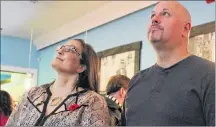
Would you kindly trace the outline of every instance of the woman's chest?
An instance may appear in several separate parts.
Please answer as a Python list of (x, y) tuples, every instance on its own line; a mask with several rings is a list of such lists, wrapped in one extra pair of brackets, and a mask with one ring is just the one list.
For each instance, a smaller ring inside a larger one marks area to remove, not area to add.
[[(37, 123), (44, 126), (79, 126), (82, 118), (82, 114), (84, 110), (84, 107), (80, 107), (80, 108), (73, 111), (68, 110), (64, 110), (60, 111), (47, 115), (43, 115), (43, 113), (37, 109), (37, 108), (32, 105), (29, 106), (24, 108), (23, 107), (22, 114), (19, 119), (19, 120), (17, 124), (19, 126), (33, 126)], [(63, 109), (62, 106), (61, 109)]]

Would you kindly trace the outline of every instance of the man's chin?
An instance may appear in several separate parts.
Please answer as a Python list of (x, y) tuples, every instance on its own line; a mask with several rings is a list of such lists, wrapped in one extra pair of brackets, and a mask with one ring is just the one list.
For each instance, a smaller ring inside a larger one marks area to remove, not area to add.
[(159, 39), (154, 39), (152, 40), (149, 41), (153, 44), (157, 44), (160, 43), (161, 40)]
[(159, 50), (160, 49), (164, 47), (164, 45), (162, 41), (160, 40), (152, 40), (150, 41), (152, 45), (154, 48), (155, 49)]

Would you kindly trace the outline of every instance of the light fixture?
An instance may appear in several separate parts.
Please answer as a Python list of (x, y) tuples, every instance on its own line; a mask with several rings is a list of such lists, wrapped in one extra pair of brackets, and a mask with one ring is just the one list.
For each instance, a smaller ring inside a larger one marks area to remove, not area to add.
[(35, 4), (35, 3), (39, 1), (37, 0), (31, 0), (29, 1)]
[(86, 44), (87, 42), (87, 34), (88, 30), (86, 30), (85, 35), (85, 40), (84, 40)]
[[(30, 89), (33, 85), (34, 81), (33, 83), (33, 75), (31, 73), (27, 73), (27, 77), (25, 83), (25, 87), (26, 91), (30, 90)], [(30, 67), (31, 63), (31, 54), (32, 50), (33, 36), (33, 29), (31, 29), (30, 43), (29, 52), (28, 66), (29, 70), (31, 66)]]
[(28, 73), (27, 76), (25, 83), (25, 90), (28, 91), (30, 90), (33, 85), (33, 78), (32, 74)]

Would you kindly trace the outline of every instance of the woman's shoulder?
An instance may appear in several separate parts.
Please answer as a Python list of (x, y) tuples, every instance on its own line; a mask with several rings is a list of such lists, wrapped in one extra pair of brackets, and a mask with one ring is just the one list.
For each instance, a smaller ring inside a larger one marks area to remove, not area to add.
[(45, 85), (36, 86), (32, 87), (27, 93), (27, 97), (32, 100), (32, 99), (36, 98), (41, 95), (41, 94), (46, 93), (46, 89), (51, 85), (49, 84), (43, 84)]
[(45, 85), (36, 86), (32, 87), (28, 92), (28, 94), (40, 93), (40, 90), (41, 92), (46, 91), (47, 87), (49, 87), (50, 84), (43, 84)]
[(103, 101), (104, 97), (103, 96), (91, 90), (89, 90), (86, 95), (88, 97), (86, 98), (92, 99), (90, 98), (94, 99), (92, 98), (102, 99)]
[(85, 93), (85, 97), (84, 97), (87, 105), (84, 111), (84, 115), (82, 115), (82, 120), (81, 125), (84, 126), (108, 126), (109, 124), (109, 114), (107, 104), (104, 97), (101, 95), (93, 91), (88, 91), (86, 95)]
[(99, 105), (97, 106), (101, 105), (103, 108), (104, 104), (106, 107), (106, 102), (104, 97), (101, 95), (93, 91), (89, 90), (87, 93), (86, 95), (85, 93), (84, 99), (83, 97), (84, 102), (88, 103), (88, 105)]

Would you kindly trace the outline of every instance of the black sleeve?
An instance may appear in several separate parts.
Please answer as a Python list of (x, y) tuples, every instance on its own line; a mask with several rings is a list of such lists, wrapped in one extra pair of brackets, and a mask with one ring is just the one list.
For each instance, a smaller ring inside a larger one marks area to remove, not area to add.
[(209, 73), (207, 77), (203, 80), (202, 84), (202, 88), (201, 92), (202, 96), (202, 101), (204, 117), (206, 122), (207, 127), (208, 126), (215, 126), (215, 72), (211, 73)]
[(125, 113), (125, 100), (123, 104), (123, 109), (121, 115), (120, 125), (118, 126), (126, 126), (126, 122)]

